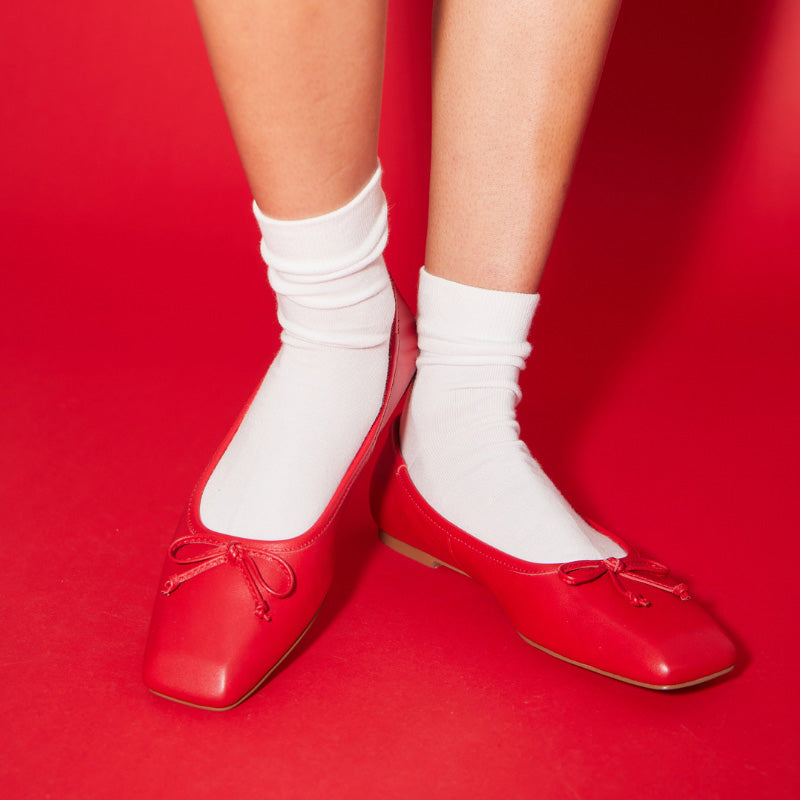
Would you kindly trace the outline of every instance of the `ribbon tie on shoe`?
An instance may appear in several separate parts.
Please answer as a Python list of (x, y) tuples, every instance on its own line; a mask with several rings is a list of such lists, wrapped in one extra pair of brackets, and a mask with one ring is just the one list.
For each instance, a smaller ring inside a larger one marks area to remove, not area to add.
[[(270, 621), (269, 608), (266, 599), (266, 594), (281, 599), (290, 595), (295, 588), (296, 580), (291, 566), (282, 558), (274, 554), (248, 546), (239, 541), (224, 541), (209, 537), (185, 536), (173, 541), (168, 555), (179, 565), (197, 565), (182, 573), (174, 573), (165, 582), (161, 593), (169, 595), (183, 583), (209, 570), (228, 563), (239, 568), (255, 603), (254, 614), (261, 619)], [(285, 586), (277, 588), (269, 584), (260, 571), (257, 561), (262, 561), (277, 569), (285, 575)], [(195, 556), (189, 557), (179, 557), (179, 550), (190, 545), (208, 545), (209, 549)]]
[(558, 572), (561, 579), (571, 585), (581, 585), (595, 580), (608, 573), (615, 588), (627, 598), (631, 605), (639, 607), (650, 607), (650, 601), (637, 592), (626, 589), (620, 579), (622, 577), (667, 591), (677, 596), (682, 600), (690, 599), (688, 587), (685, 583), (673, 583), (664, 579), (669, 573), (668, 567), (655, 561), (643, 558), (633, 558), (621, 559), (612, 557), (602, 560), (590, 560), (570, 562), (560, 565)]

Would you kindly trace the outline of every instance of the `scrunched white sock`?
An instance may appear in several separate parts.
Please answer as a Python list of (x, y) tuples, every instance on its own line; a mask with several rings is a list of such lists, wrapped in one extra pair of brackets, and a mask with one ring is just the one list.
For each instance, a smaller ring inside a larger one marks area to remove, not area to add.
[(262, 236), (261, 253), (268, 266), (269, 281), (276, 294), (282, 344), (239, 428), (208, 481), (200, 502), (200, 518), (208, 528), (231, 535), (264, 540), (291, 538), (308, 530), (329, 502), (379, 411), (386, 383), (389, 339), (394, 315), (394, 296), (382, 254), (388, 234), (387, 209), (379, 167), (366, 187), (344, 207), (319, 217), (296, 221), (269, 219), (253, 204)]
[(534, 562), (551, 563), (625, 555), (618, 546), (592, 529), (571, 507), (521, 442), (515, 408), (522, 396), (517, 379), (531, 350), (527, 337), (539, 296), (479, 289), (432, 276), (423, 269), (420, 276), (417, 325), (420, 351), (415, 378), (402, 429), (402, 449), (411, 479), (426, 501), (446, 519), (484, 542), (512, 556)]

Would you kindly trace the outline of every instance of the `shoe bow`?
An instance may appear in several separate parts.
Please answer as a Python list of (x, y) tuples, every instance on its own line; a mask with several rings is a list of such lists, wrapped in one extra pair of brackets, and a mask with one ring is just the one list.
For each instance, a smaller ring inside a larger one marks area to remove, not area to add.
[(637, 592), (626, 589), (620, 579), (622, 577), (670, 592), (683, 600), (691, 599), (687, 585), (683, 583), (672, 583), (663, 579), (669, 574), (669, 568), (658, 562), (643, 558), (608, 558), (603, 560), (588, 560), (571, 562), (560, 565), (558, 572), (562, 580), (571, 585), (581, 585), (596, 580), (605, 574), (609, 575), (615, 588), (627, 598), (631, 605), (638, 607), (650, 607), (650, 601)]
[[(197, 565), (181, 573), (176, 573), (167, 578), (162, 589), (162, 594), (169, 595), (183, 583), (209, 570), (225, 564), (238, 567), (242, 574), (255, 603), (254, 614), (261, 619), (270, 621), (269, 608), (266, 599), (266, 594), (281, 599), (290, 595), (295, 588), (296, 580), (291, 566), (279, 556), (234, 540), (221, 540), (210, 537), (186, 536), (175, 540), (170, 547), (169, 555), (178, 565)], [(280, 586), (273, 586), (267, 581), (258, 566), (258, 560), (274, 568), (285, 579)], [(179, 555), (180, 551), (190, 545), (208, 545), (209, 549), (189, 557)]]

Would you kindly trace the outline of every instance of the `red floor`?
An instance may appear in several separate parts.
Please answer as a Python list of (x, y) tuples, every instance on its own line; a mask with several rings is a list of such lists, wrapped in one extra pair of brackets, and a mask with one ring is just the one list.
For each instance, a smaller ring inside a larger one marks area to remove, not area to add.
[[(629, 4), (624, 8), (545, 284), (522, 412), (524, 436), (577, 507), (669, 563), (712, 608), (740, 645), (742, 665), (732, 678), (703, 689), (665, 695), (630, 687), (558, 662), (524, 644), (482, 589), (456, 574), (425, 569), (378, 545), (360, 481), (343, 526), (339, 577), (321, 618), (297, 655), (263, 690), (236, 710), (214, 715), (150, 696), (138, 674), (162, 554), (195, 478), (278, 345), (246, 190), (188, 4), (35, 1), (0, 11), (1, 239), (4, 276), (0, 299), (2, 397), (0, 479), (1, 520), (0, 786), (8, 798), (618, 798), (798, 798), (798, 503), (800, 291), (800, 5), (789, 0), (719, 4)], [(426, 168), (427, 134), (428, 4), (392, 4), (382, 151), (393, 218), (389, 259), (402, 290), (412, 296), (424, 238)]]

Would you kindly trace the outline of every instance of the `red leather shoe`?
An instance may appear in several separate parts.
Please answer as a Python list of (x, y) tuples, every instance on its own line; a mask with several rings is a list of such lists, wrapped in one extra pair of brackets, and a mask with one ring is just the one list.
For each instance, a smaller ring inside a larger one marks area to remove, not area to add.
[(168, 552), (161, 577), (161, 591), (156, 600), (145, 653), (144, 682), (154, 692), (169, 699), (218, 711), (236, 706), (258, 689), (291, 651), (312, 624), (331, 583), (333, 567), (333, 538), (330, 527), (352, 484), (374, 448), (376, 439), (401, 399), (413, 376), (417, 352), (413, 315), (395, 289), (396, 311), (390, 347), (387, 381), (380, 411), (324, 513), (307, 532), (291, 539), (266, 542), (233, 537), (204, 528), (199, 516), (199, 503), (205, 485), (244, 417), (246, 406), (197, 484)]
[(601, 528), (594, 526), (619, 544), (627, 554), (624, 558), (554, 564), (538, 564), (514, 558), (484, 543), (444, 519), (428, 505), (411, 482), (399, 445), (399, 425), (395, 425), (377, 464), (371, 487), (371, 507), (385, 543), (400, 553), (431, 567), (444, 566), (473, 578), (492, 592), (525, 641), (563, 660), (616, 679), (651, 689), (677, 689), (703, 683), (731, 671), (736, 656), (732, 642), (696, 600), (691, 599), (687, 586), (670, 578), (666, 567), (641, 556), (634, 548)]

